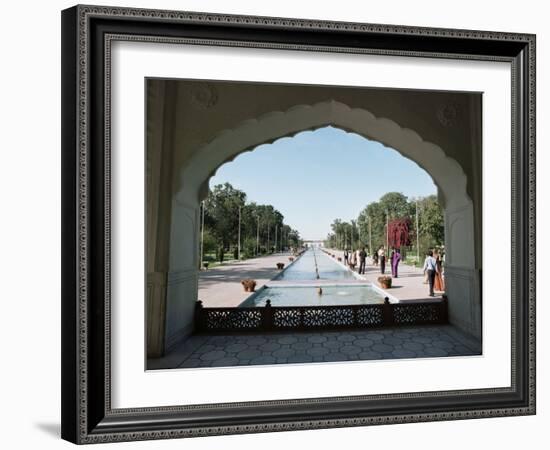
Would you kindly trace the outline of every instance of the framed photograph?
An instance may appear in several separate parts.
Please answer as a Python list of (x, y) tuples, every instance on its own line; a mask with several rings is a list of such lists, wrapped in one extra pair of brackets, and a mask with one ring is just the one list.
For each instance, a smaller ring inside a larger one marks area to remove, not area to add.
[(535, 414), (535, 35), (523, 34), (76, 5), (62, 12), (62, 246), (62, 437), (76, 444)]

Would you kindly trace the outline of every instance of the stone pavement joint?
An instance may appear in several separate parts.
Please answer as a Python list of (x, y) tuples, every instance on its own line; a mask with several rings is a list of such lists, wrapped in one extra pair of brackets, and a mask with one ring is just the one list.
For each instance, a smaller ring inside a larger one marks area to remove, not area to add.
[(218, 367), (294, 363), (327, 362), (408, 358), (416, 358), (481, 355), (481, 345), (451, 325), (428, 325), (381, 329), (290, 333), (234, 334), (228, 335), (194, 335), (184, 342), (185, 351), (179, 349), (163, 358), (148, 360), (148, 370), (175, 368)]

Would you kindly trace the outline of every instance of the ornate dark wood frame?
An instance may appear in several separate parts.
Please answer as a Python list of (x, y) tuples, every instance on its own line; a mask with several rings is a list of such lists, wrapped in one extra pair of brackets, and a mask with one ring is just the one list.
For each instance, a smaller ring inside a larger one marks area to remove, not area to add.
[[(321, 21), (89, 6), (76, 6), (62, 12), (62, 388), (62, 437), (76, 443), (90, 443), (365, 425), (535, 414), (535, 35), (524, 34)], [(288, 400), (206, 405), (193, 405), (131, 409), (112, 409), (110, 398), (110, 139), (110, 44), (114, 40), (181, 43), (373, 54), (500, 61), (510, 62), (512, 67), (512, 330), (512, 386), (503, 388)]]

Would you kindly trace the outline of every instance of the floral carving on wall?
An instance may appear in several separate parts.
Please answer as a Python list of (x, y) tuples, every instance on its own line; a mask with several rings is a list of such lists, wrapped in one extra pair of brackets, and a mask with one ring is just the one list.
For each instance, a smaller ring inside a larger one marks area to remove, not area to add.
[(211, 84), (205, 83), (206, 84), (201, 84), (196, 87), (191, 94), (191, 101), (193, 105), (197, 108), (202, 109), (207, 109), (211, 108), (217, 104), (219, 96), (217, 90), (215, 86)]
[(440, 107), (437, 112), (437, 117), (440, 123), (445, 127), (451, 127), (456, 124), (460, 114), (460, 110), (458, 104), (450, 103), (452, 104), (447, 104)]

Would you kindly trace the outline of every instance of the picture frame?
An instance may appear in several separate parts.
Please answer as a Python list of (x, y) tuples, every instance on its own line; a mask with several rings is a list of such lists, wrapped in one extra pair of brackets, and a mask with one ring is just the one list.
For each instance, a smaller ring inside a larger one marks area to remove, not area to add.
[[(535, 414), (535, 41), (535, 35), (524, 34), (249, 16), (78, 5), (62, 12), (62, 438), (77, 444), (354, 426), (479, 418)], [(163, 43), (191, 42), (196, 45), (238, 46), (252, 48), (383, 55), (456, 60), (503, 61), (511, 64), (512, 238), (511, 385), (506, 387), (430, 392), (368, 395), (347, 397), (297, 398), (282, 400), (115, 409), (111, 402), (111, 307), (110, 160), (111, 43), (118, 40)]]

